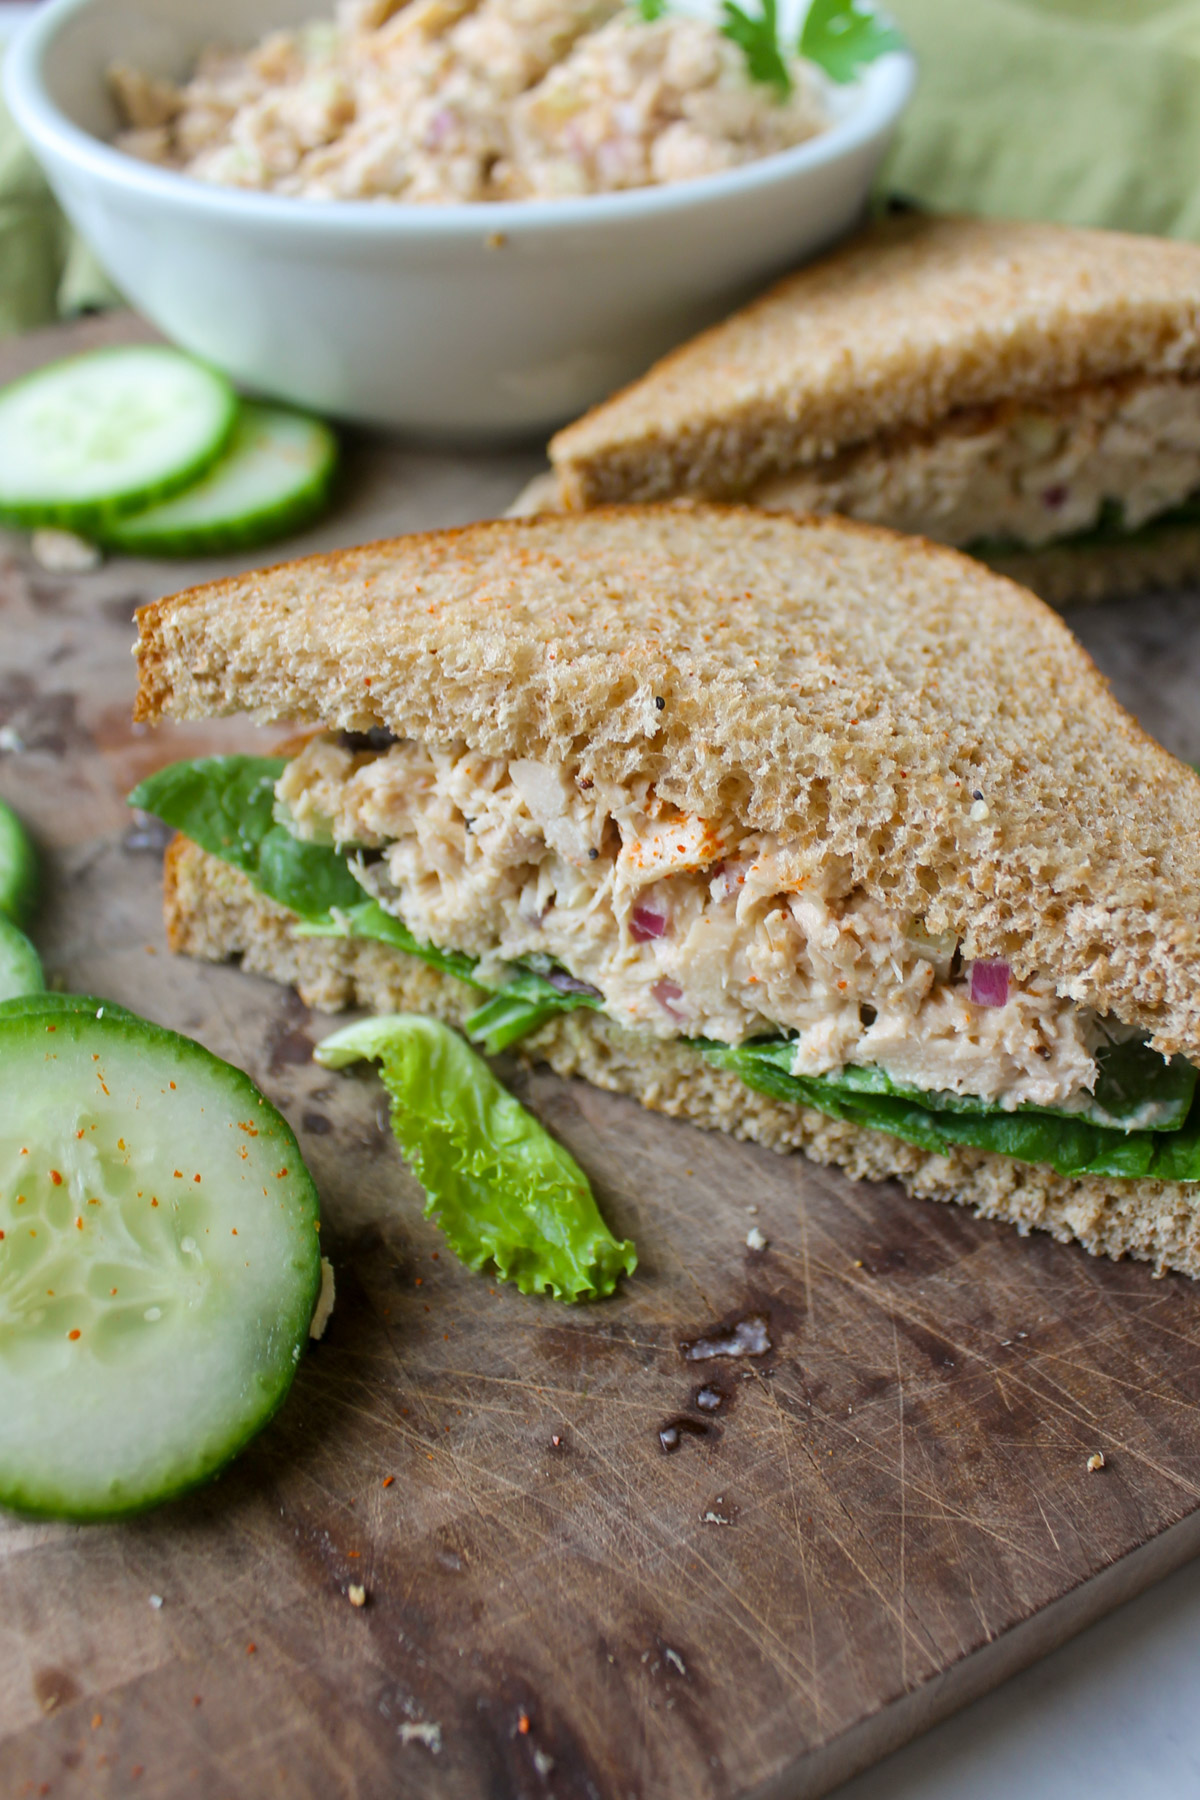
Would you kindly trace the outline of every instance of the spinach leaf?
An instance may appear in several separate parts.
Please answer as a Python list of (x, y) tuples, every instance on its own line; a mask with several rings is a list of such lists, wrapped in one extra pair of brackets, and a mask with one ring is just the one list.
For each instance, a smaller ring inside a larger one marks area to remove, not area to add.
[(362, 899), (362, 890), (347, 866), (345, 855), (330, 847), (297, 840), (274, 816), (274, 786), (286, 765), (285, 759), (242, 756), (218, 756), (171, 764), (138, 785), (128, 797), (129, 804), (157, 816), (211, 853), (244, 872), (265, 895), (305, 918), (321, 917), (333, 907), (350, 907)]
[(941, 1152), (955, 1146), (975, 1148), (1034, 1164), (1046, 1165), (1065, 1176), (1099, 1175), (1170, 1180), (1200, 1180), (1200, 1108), (1194, 1104), (1183, 1127), (1168, 1132), (1112, 1130), (1081, 1119), (1024, 1109), (1016, 1112), (955, 1110), (941, 1104), (946, 1096), (926, 1095), (917, 1101), (902, 1093), (877, 1092), (863, 1086), (858, 1071), (849, 1082), (842, 1076), (802, 1077), (789, 1074), (790, 1046), (779, 1040), (730, 1046), (694, 1039), (695, 1048), (719, 1066), (733, 1071), (752, 1088), (787, 1104), (805, 1105), (856, 1125), (887, 1132), (927, 1150)]
[(399, 918), (387, 912), (375, 901), (362, 899), (363, 890), (355, 883), (358, 903), (347, 907), (340, 906), (327, 916), (303, 921), (296, 929), (296, 936), (318, 936), (374, 939), (416, 957), (440, 971), (485, 991), (489, 991), (475, 978), (476, 959), (462, 952), (446, 950), (421, 942)]
[(862, 66), (889, 52), (905, 48), (905, 41), (898, 31), (872, 10), (865, 0), (812, 0), (800, 34), (799, 53), (817, 64), (835, 81), (844, 84), (856, 78)]
[(390, 1099), (393, 1130), (427, 1197), (425, 1216), (437, 1217), (454, 1252), (474, 1271), (490, 1266), (525, 1293), (545, 1292), (567, 1302), (611, 1295), (622, 1272), (632, 1274), (638, 1261), (632, 1241), (617, 1242), (604, 1223), (585, 1175), (567, 1151), (496, 1080), (484, 1062), (449, 1028), (424, 1016), (403, 1014), (368, 1020), (333, 1034), (319, 1045), (314, 1056), (326, 1068), (339, 1068), (358, 1059), (378, 1060)]

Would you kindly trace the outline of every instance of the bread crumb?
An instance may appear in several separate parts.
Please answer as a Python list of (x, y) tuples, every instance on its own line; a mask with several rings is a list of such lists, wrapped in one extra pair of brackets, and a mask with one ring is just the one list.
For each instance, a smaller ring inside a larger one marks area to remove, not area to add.
[(404, 1722), (398, 1726), (397, 1731), (401, 1744), (421, 1743), (435, 1755), (441, 1752), (442, 1744), (442, 1733), (440, 1724), (433, 1722)]
[(758, 1252), (764, 1251), (768, 1246), (768, 1241), (757, 1226), (754, 1226), (746, 1236), (746, 1245), (750, 1250)]
[(84, 573), (98, 568), (103, 560), (100, 548), (76, 534), (59, 528), (48, 527), (35, 530), (31, 540), (31, 551), (34, 561), (46, 571), (56, 573)]
[(347, 1597), (351, 1605), (360, 1609), (365, 1606), (367, 1597), (365, 1587), (360, 1584), (350, 1584), (347, 1589)]
[(317, 1340), (321, 1338), (334, 1308), (335, 1300), (335, 1280), (332, 1265), (327, 1258), (321, 1257), (321, 1285), (315, 1309), (309, 1327), (309, 1339)]
[(163, 1596), (152, 1592), (149, 1597), (149, 1604), (152, 1609), (159, 1610), (163, 1607), (164, 1603)]
[(1088, 1457), (1086, 1467), (1089, 1472), (1096, 1472), (1105, 1468), (1106, 1462), (1103, 1452), (1097, 1451)]

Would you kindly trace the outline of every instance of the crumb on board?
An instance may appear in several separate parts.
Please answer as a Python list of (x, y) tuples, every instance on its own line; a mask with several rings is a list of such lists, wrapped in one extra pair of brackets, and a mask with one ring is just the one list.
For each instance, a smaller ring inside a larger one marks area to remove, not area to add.
[(347, 1589), (347, 1597), (351, 1605), (360, 1609), (366, 1605), (367, 1595), (365, 1585), (351, 1583)]
[(1106, 1464), (1106, 1460), (1103, 1452), (1098, 1451), (1091, 1454), (1087, 1460), (1086, 1467), (1089, 1472), (1097, 1472), (1105, 1468)]
[(759, 1228), (755, 1225), (747, 1235), (745, 1242), (750, 1250), (758, 1252), (764, 1251), (768, 1246), (768, 1241)]
[(34, 560), (43, 570), (54, 573), (84, 573), (98, 568), (104, 560), (99, 547), (74, 533), (60, 528), (44, 527), (33, 532), (31, 540), (31, 553)]
[(156, 1593), (149, 1594), (149, 1604), (152, 1609), (159, 1610), (163, 1607), (164, 1603), (163, 1597)]
[(402, 1744), (420, 1743), (434, 1754), (439, 1754), (442, 1748), (442, 1732), (440, 1724), (435, 1722), (418, 1721), (416, 1722), (402, 1722), (397, 1728), (399, 1738)]
[(327, 1258), (321, 1257), (321, 1283), (318, 1299), (309, 1327), (310, 1339), (316, 1340), (321, 1338), (334, 1308), (335, 1300), (335, 1283), (333, 1267)]

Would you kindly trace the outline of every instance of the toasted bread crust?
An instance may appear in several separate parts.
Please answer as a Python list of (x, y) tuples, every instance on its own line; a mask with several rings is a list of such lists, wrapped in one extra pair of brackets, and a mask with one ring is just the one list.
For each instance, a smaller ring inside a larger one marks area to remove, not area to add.
[(574, 508), (682, 494), (724, 498), (743, 493), (764, 476), (833, 455), (840, 449), (902, 428), (932, 426), (957, 408), (1049, 394), (1134, 373), (1183, 375), (1200, 373), (1200, 245), (1050, 224), (917, 215), (878, 221), (841, 249), (780, 282), (763, 296), (660, 361), (647, 375), (561, 431), (549, 446), (565, 504)]
[(953, 551), (837, 519), (801, 520), (739, 508), (659, 506), (490, 523), (317, 557), (198, 588), (141, 610), (139, 719), (190, 718), (237, 711), (358, 729), (379, 726), (435, 744), (460, 743), (489, 756), (546, 758), (584, 777), (624, 784), (641, 775), (686, 812), (777, 832), (881, 901), (962, 938), (965, 956), (1008, 957), (1018, 974), (1048, 970), (1069, 997), (1142, 1026), (1163, 1052), (1200, 1051), (1200, 779), (1144, 736), (1059, 619), (1031, 595)]
[[(1200, 1184), (1061, 1178), (1050, 1170), (971, 1150), (933, 1156), (888, 1136), (836, 1122), (813, 1110), (784, 1106), (748, 1089), (735, 1075), (713, 1068), (686, 1046), (625, 1032), (601, 1015), (576, 1011), (544, 1027), (521, 1044), (518, 1054), (610, 1090), (632, 1095), (650, 1108), (781, 1151), (799, 1150), (816, 1162), (838, 1165), (855, 1179), (898, 1178), (916, 1197), (965, 1203), (981, 1215), (1079, 1242), (1095, 1255), (1130, 1256), (1195, 1277), (1200, 1274)], [(304, 1002), (326, 1012), (359, 1005), (377, 1012), (418, 1009), (458, 1025), (480, 1003), (477, 992), (380, 943), (294, 937), (295, 917), (256, 892), (244, 876), (182, 839), (176, 839), (168, 856), (167, 917), (171, 947), (216, 962), (240, 955), (244, 969), (297, 987)]]

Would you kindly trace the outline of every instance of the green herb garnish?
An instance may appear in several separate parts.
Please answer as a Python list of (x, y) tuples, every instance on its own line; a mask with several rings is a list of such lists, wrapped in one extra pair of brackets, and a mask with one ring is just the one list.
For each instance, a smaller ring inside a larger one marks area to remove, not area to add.
[(855, 79), (863, 66), (887, 53), (905, 48), (904, 40), (898, 31), (874, 12), (863, 0), (812, 0), (801, 31), (798, 47), (800, 54), (817, 64), (837, 83), (846, 83)]
[(737, 4), (737, 0), (722, 0), (723, 34), (742, 49), (751, 79), (776, 87), (781, 100), (792, 91), (792, 79), (779, 44), (778, 33), (777, 0), (760, 0), (761, 12), (756, 15)]

